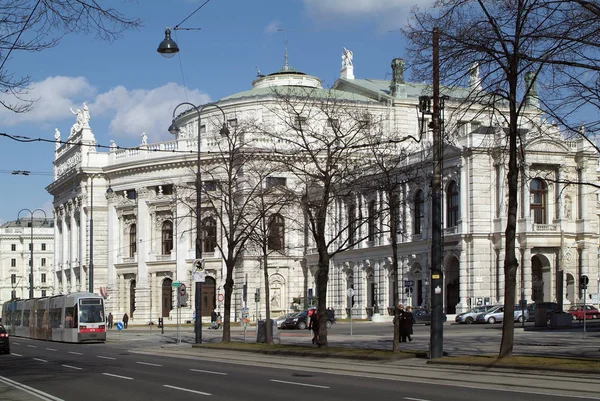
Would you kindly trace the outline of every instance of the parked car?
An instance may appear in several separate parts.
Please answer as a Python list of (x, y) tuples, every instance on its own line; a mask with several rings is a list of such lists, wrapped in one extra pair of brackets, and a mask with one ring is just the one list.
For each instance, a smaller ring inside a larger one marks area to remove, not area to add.
[[(486, 322), (492, 324), (503, 321), (504, 313), (504, 305), (498, 305), (487, 312), (479, 314), (476, 319), (476, 322), (482, 323)], [(519, 305), (515, 305), (514, 310), (514, 321), (521, 323), (528, 318), (528, 314), (527, 308), (523, 311)]]
[(278, 317), (274, 319), (276, 323), (278, 329), (282, 329), (283, 328), (282, 326), (286, 319), (293, 316), (294, 315), (298, 314), (300, 312), (292, 312)]
[[(571, 315), (573, 320), (583, 320), (584, 312), (584, 305), (574, 305), (569, 308), (567, 312)], [(585, 305), (585, 316), (586, 320), (589, 319), (596, 319), (600, 318), (600, 311), (595, 307), (591, 305)]]
[[(304, 310), (306, 311), (299, 312), (287, 318), (282, 324), (282, 329), (306, 329), (308, 326), (308, 310)], [(327, 316), (326, 328), (331, 328), (335, 321), (335, 315), (333, 310), (328, 309), (326, 310)]]
[[(414, 308), (416, 309), (412, 309), (413, 316), (415, 320), (415, 324), (421, 324), (430, 325), (431, 323), (431, 311), (426, 309), (420, 308)], [(442, 321), (445, 322), (447, 321), (447, 317), (445, 313), (442, 312)], [(395, 325), (395, 318), (394, 316), (393, 322)]]
[(0, 351), (6, 353), (6, 354), (10, 354), (10, 348), (9, 335), (7, 331), (4, 326), (0, 324)]
[(459, 314), (455, 317), (455, 322), (462, 323), (471, 324), (475, 322), (478, 315), (482, 313), (487, 313), (491, 309), (498, 305), (484, 305), (478, 306), (473, 308), (467, 312)]
[(535, 321), (535, 310), (541, 308), (545, 308), (548, 316), (548, 320), (550, 320), (551, 316), (557, 313), (561, 313), (561, 309), (558, 304), (559, 303), (553, 302), (542, 302), (538, 303), (532, 303), (527, 306), (528, 314), (528, 321)]

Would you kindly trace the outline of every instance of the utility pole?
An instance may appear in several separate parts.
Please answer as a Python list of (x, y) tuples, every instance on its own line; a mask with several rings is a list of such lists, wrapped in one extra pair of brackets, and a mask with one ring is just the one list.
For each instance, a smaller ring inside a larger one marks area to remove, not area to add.
[(431, 273), (430, 282), (432, 309), (430, 332), (430, 359), (443, 357), (443, 282), (443, 275), (441, 267), (442, 246), (441, 239), (441, 176), (442, 146), (440, 115), (439, 72), (439, 28), (433, 28), (433, 107), (432, 120), (433, 142), (433, 165), (432, 188), (432, 218)]

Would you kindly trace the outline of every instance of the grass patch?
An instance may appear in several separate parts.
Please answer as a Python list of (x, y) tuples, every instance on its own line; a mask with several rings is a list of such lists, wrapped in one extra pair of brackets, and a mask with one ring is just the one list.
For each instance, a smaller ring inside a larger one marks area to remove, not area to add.
[(596, 359), (574, 358), (545, 357), (531, 356), (515, 356), (499, 359), (497, 356), (464, 356), (446, 357), (430, 361), (431, 363), (472, 365), (486, 367), (505, 367), (509, 368), (520, 367), (533, 369), (596, 372), (600, 373), (600, 362)]
[(369, 360), (393, 360), (413, 358), (417, 357), (422, 352), (414, 351), (403, 351), (396, 353), (386, 350), (356, 348), (336, 347), (327, 347), (319, 348), (315, 346), (292, 345), (276, 344), (270, 345), (262, 343), (253, 343), (231, 342), (229, 343), (208, 343), (193, 345), (193, 347), (212, 349), (220, 349), (240, 351), (254, 352), (272, 355), (308, 356), (312, 357), (339, 358)]

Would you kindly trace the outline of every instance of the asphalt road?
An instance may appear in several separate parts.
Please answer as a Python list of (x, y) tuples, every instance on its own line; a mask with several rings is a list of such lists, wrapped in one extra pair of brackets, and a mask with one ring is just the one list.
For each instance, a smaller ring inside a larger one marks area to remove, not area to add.
[[(384, 400), (441, 401), (479, 401), (485, 399), (489, 401), (519, 400), (536, 401), (570, 400), (574, 398), (528, 392), (512, 392), (509, 385), (499, 389), (496, 382), (494, 391), (466, 384), (442, 385), (404, 378), (399, 381), (394, 380), (324, 372), (269, 367), (265, 360), (257, 366), (191, 358), (182, 359), (162, 356), (131, 353), (123, 349), (123, 343), (89, 344), (68, 344), (13, 338), (11, 346), (13, 355), (0, 355), (0, 389), (10, 387), (10, 392), (0, 393), (2, 401), (43, 400), (63, 401), (127, 400), (165, 400), (172, 401), (208, 398), (216, 400), (251, 400), (255, 401), (313, 399), (337, 401), (380, 399)], [(24, 385), (44, 393), (37, 394), (16, 392), (18, 387)], [(7, 380), (14, 384), (7, 385)]]

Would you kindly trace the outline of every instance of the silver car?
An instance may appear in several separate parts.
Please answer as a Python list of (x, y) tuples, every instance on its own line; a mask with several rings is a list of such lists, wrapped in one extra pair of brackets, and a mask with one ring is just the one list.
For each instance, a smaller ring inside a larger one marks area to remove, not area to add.
[(478, 306), (473, 308), (467, 312), (459, 314), (455, 317), (455, 322), (462, 323), (471, 324), (475, 322), (478, 315), (483, 313), (487, 313), (491, 309), (498, 305), (484, 305), (482, 306)]
[[(494, 308), (490, 309), (487, 313), (482, 313), (477, 316), (476, 321), (479, 322), (486, 322), (492, 324), (503, 321), (504, 313), (504, 305), (499, 305)], [(514, 312), (514, 321), (521, 323), (528, 318), (528, 314), (527, 308), (523, 311), (519, 305), (515, 305)]]

